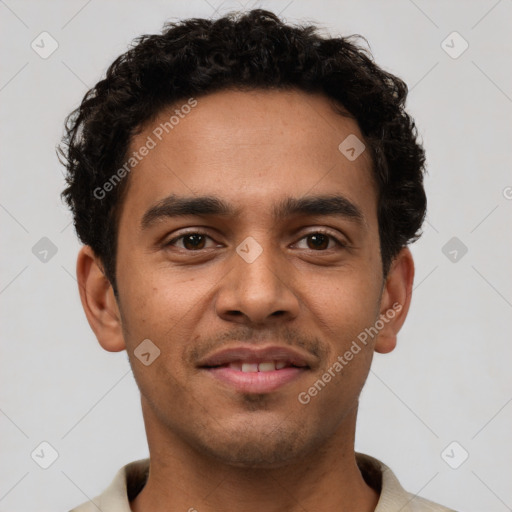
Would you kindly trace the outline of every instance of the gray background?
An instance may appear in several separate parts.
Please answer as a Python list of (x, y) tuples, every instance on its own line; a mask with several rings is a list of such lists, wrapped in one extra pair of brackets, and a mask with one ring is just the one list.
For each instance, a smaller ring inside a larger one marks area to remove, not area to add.
[[(378, 63), (406, 80), (411, 90), (408, 105), (417, 122), (427, 150), (429, 213), (423, 238), (412, 247), (418, 268), (411, 311), (393, 354), (377, 355), (361, 401), (356, 448), (388, 463), (408, 490), (465, 512), (512, 510), (510, 426), (512, 417), (511, 354), (512, 271), (510, 266), (512, 193), (511, 158), (512, 71), (511, 0), (454, 1), (444, 2), (419, 0), (373, 1), (284, 0), (246, 3), (246, 8), (261, 6), (280, 14), (288, 21), (316, 21), (332, 34), (360, 33), (367, 38)], [(78, 246), (69, 214), (58, 196), (63, 187), (63, 172), (54, 150), (62, 134), (63, 119), (136, 35), (160, 31), (163, 21), (173, 18), (208, 17), (243, 7), (237, 1), (44, 1), (0, 0), (0, 63), (1, 166), (0, 219), (2, 230), (2, 263), (0, 271), (1, 339), (0, 434), (2, 450), (0, 473), (0, 511), (67, 510), (104, 490), (122, 464), (148, 455), (138, 393), (124, 352), (114, 354), (102, 351), (87, 323), (79, 301), (75, 275), (75, 262)], [(48, 50), (52, 40), (39, 35), (45, 30), (58, 42), (58, 49), (45, 60), (31, 48), (32, 41)], [(45, 440), (58, 452), (58, 457), (46, 470), (39, 467), (54, 460)], [(47, 237), (58, 252), (44, 252), (48, 245)]]

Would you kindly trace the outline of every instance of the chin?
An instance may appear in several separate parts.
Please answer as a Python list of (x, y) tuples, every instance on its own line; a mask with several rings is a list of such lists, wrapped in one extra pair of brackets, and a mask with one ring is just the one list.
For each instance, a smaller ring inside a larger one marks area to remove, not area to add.
[(210, 447), (210, 455), (214, 456), (217, 460), (229, 465), (242, 468), (253, 469), (264, 469), (275, 468), (286, 465), (295, 459), (297, 455), (295, 448), (291, 442), (287, 444), (282, 442), (276, 445), (268, 445), (264, 446), (254, 443), (239, 443), (235, 445), (230, 445), (227, 450), (217, 449), (220, 447)]
[(285, 429), (281, 427), (270, 426), (257, 430), (253, 424), (251, 428), (238, 429), (234, 431), (224, 430), (222, 439), (212, 437), (201, 447), (201, 451), (217, 461), (233, 466), (242, 468), (263, 469), (276, 468), (290, 464), (315, 449), (316, 444), (313, 440), (307, 441), (304, 437), (305, 432), (300, 432), (298, 428)]

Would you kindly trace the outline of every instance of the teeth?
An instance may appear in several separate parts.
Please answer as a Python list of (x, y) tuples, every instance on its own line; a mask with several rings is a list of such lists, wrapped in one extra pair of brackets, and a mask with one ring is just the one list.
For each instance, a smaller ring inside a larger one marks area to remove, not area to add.
[(256, 363), (243, 363), (241, 366), (241, 371), (244, 372), (258, 372), (258, 364)]
[(270, 361), (268, 362), (259, 363), (258, 368), (260, 372), (276, 371), (276, 365), (274, 361)]
[(288, 366), (288, 363), (281, 361), (267, 361), (260, 363), (252, 363), (232, 362), (228, 364), (228, 368), (244, 372), (267, 372), (272, 371), (279, 370)]

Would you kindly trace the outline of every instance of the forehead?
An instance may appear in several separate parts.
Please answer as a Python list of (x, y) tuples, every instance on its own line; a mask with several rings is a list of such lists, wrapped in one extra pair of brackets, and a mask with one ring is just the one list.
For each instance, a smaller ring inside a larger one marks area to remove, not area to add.
[[(131, 140), (129, 155), (145, 153), (131, 170), (122, 210), (134, 220), (135, 213), (141, 218), (149, 207), (168, 196), (216, 196), (235, 206), (238, 216), (252, 211), (267, 214), (270, 204), (282, 203), (283, 199), (308, 195), (340, 193), (356, 204), (370, 216), (376, 212), (376, 192), (371, 170), (372, 165), (368, 150), (357, 155), (363, 146), (363, 137), (355, 120), (350, 117), (341, 115), (333, 109), (333, 104), (326, 96), (291, 90), (287, 91), (261, 90), (243, 92), (227, 90), (192, 99), (187, 99), (163, 110)], [(356, 159), (353, 152), (345, 152), (355, 144)]]

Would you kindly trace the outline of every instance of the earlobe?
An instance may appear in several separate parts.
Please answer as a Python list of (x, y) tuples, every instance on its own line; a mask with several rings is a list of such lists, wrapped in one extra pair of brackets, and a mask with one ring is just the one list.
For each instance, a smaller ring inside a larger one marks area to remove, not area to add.
[(379, 333), (375, 346), (375, 351), (381, 353), (387, 353), (392, 351), (396, 345), (398, 333), (405, 321), (411, 301), (414, 276), (414, 263), (411, 252), (408, 248), (403, 248), (395, 258), (392, 263), (385, 284), (381, 301), (380, 318), (383, 326)]
[(83, 246), (78, 255), (76, 271), (82, 305), (88, 321), (100, 344), (106, 351), (117, 352), (126, 349), (122, 331), (122, 327), (119, 309), (110, 283), (104, 273), (100, 262), (90, 246)]

